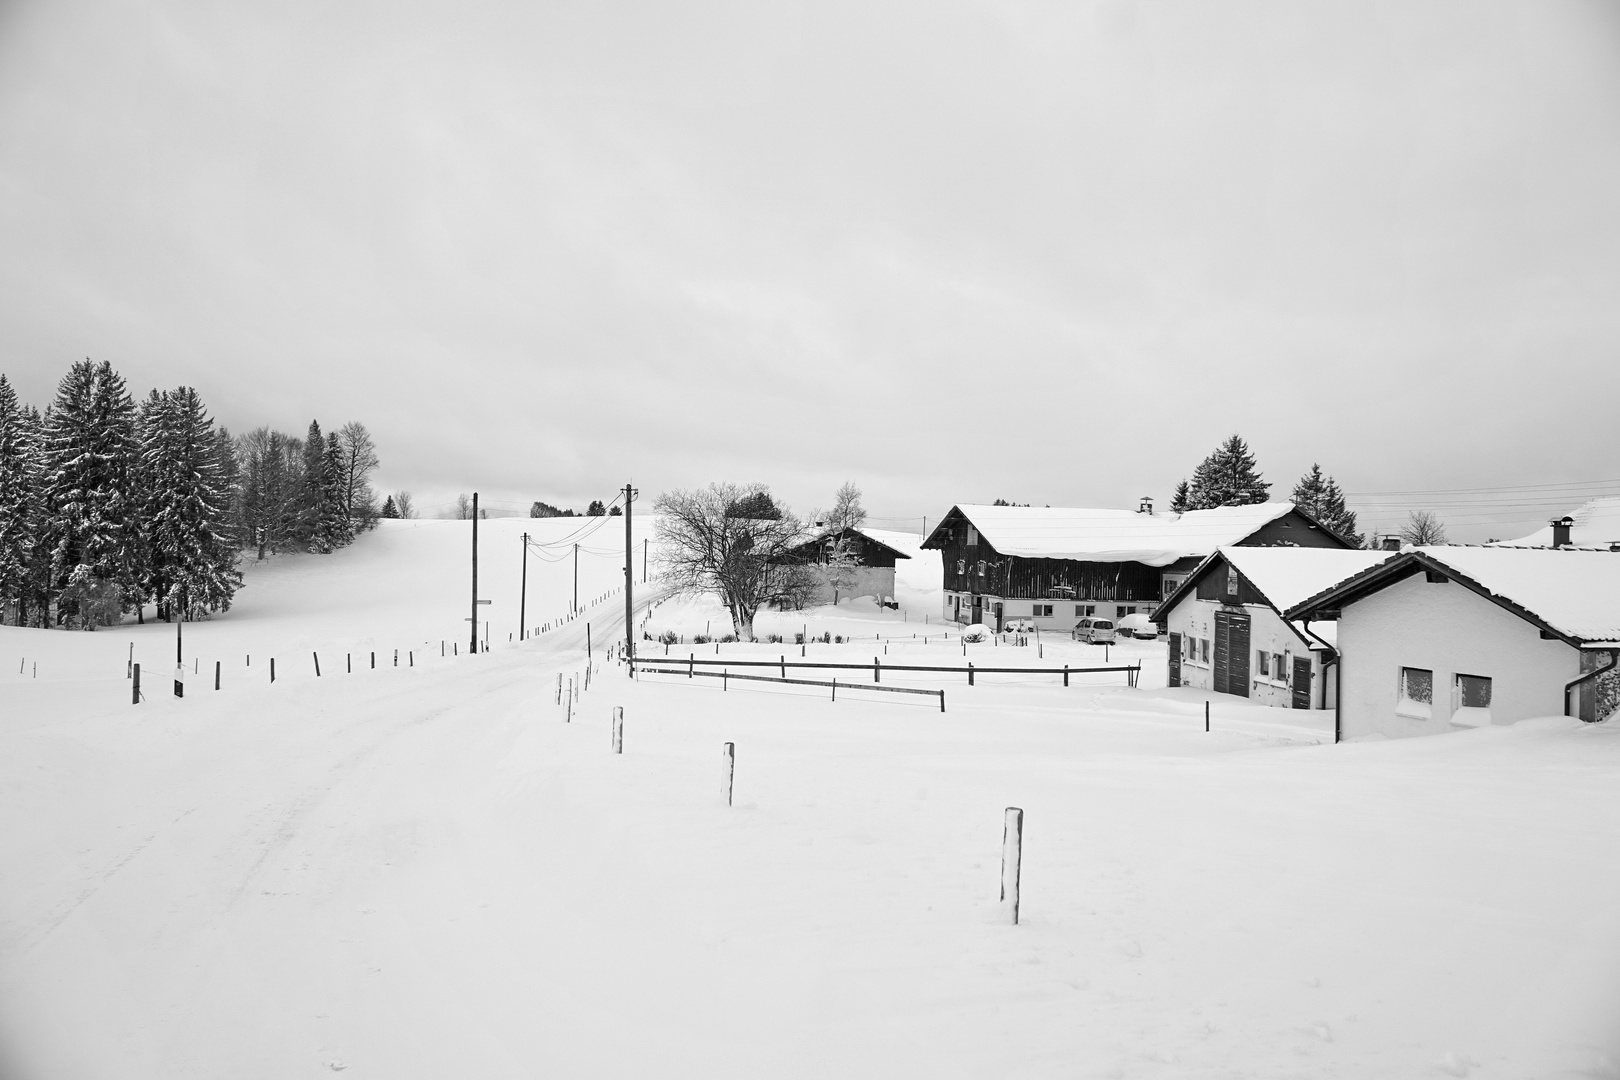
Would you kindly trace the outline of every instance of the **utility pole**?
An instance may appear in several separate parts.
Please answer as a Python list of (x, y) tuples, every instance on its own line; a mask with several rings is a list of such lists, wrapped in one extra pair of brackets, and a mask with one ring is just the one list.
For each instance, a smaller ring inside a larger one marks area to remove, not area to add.
[(644, 538), (643, 580), (644, 585), (647, 581), (648, 573), (648, 561), (647, 552), (648, 538)]
[(624, 517), (625, 521), (625, 568), (626, 658), (633, 662), (629, 669), (632, 678), (634, 672), (633, 665), (635, 650), (633, 610), (633, 547), (631, 523), (632, 507), (635, 491), (631, 485), (627, 484), (624, 490), (625, 494)]
[(522, 582), (520, 596), (520, 620), (519, 641), (525, 640), (526, 634), (526, 572), (527, 554), (530, 537), (526, 532), (522, 534), (523, 550), (522, 573)]
[(578, 552), (579, 546), (577, 542), (573, 546), (573, 590), (572, 611), (578, 613), (577, 591), (578, 593)]
[(472, 501), (472, 545), (471, 554), (472, 586), (470, 616), (470, 652), (475, 655), (478, 651), (477, 619), (478, 597), (478, 575), (477, 571), (478, 553), (478, 493), (474, 491)]

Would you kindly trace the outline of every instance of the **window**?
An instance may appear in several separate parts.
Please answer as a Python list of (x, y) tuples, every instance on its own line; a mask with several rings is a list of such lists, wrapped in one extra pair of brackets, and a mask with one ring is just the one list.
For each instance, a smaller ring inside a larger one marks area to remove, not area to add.
[(1257, 653), (1257, 676), (1269, 679), (1271, 676), (1270, 654), (1264, 650)]
[(1181, 645), (1183, 657), (1188, 660), (1194, 659), (1194, 639), (1189, 636), (1184, 635), (1181, 640)]
[(1400, 671), (1399, 693), (1396, 710), (1398, 715), (1416, 719), (1428, 719), (1432, 716), (1433, 670), (1403, 667)]
[(1208, 664), (1210, 659), (1209, 639), (1203, 638), (1199, 640), (1200, 658), (1200, 662), (1204, 664)]
[(1274, 680), (1285, 683), (1289, 682), (1290, 672), (1287, 654), (1273, 654), (1273, 662)]
[(1230, 599), (1236, 598), (1239, 593), (1239, 581), (1238, 574), (1235, 567), (1227, 566), (1226, 596)]
[(966, 574), (966, 561), (961, 559), (957, 560), (957, 574), (960, 575)]
[(1491, 723), (1490, 710), (1492, 694), (1492, 679), (1487, 677), (1459, 673), (1455, 677), (1453, 692), (1453, 712), (1450, 723), (1461, 726), (1487, 726)]
[(1054, 609), (1053, 605), (1034, 604), (1032, 607), (1032, 615), (1036, 617), (1052, 617)]
[(1180, 585), (1182, 580), (1181, 578), (1167, 576), (1163, 578), (1162, 584), (1161, 597), (1166, 598), (1170, 596)]
[(977, 572), (978, 576), (983, 577), (986, 571), (986, 560), (978, 560), (977, 565)]
[(978, 535), (975, 527), (969, 526), (967, 529), (967, 539), (966, 541), (968, 546), (976, 546), (978, 543)]

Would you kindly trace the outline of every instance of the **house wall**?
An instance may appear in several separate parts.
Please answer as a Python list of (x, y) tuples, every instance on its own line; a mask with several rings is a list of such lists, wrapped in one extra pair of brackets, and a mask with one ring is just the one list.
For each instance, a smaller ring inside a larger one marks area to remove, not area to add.
[[(1153, 602), (1127, 603), (1063, 600), (1029, 600), (982, 593), (986, 623), (994, 628), (994, 605), (1000, 603), (1003, 608), (1003, 622), (1014, 618), (1031, 620), (1044, 632), (1068, 634), (1087, 609), (1094, 617), (1115, 619), (1132, 612), (1151, 613), (1157, 605)], [(944, 595), (942, 614), (947, 620), (956, 619), (961, 611), (960, 622), (971, 622), (971, 593), (947, 590)], [(1052, 615), (1035, 615), (1035, 607), (1052, 607)]]
[[(1342, 658), (1340, 718), (1345, 739), (1377, 734), (1399, 737), (1441, 733), (1474, 724), (1454, 723), (1452, 688), (1458, 672), (1493, 679), (1489, 723), (1504, 724), (1531, 717), (1563, 714), (1563, 687), (1579, 674), (1579, 651), (1560, 641), (1541, 639), (1537, 628), (1456, 582), (1431, 583), (1418, 573), (1346, 606), (1340, 616), (1337, 643)], [(1401, 714), (1399, 685), (1402, 666), (1432, 669), (1434, 691), (1428, 719)]]
[(1323, 529), (1311, 524), (1305, 517), (1295, 511), (1267, 524), (1240, 542), (1240, 546), (1290, 546), (1343, 549), (1350, 546)]
[[(1283, 708), (1292, 708), (1291, 674), (1293, 658), (1310, 655), (1312, 675), (1311, 702), (1313, 708), (1325, 707), (1321, 654), (1310, 650), (1306, 642), (1266, 604), (1244, 604), (1240, 609), (1250, 617), (1250, 700), (1257, 704)], [(1210, 663), (1184, 656), (1181, 663), (1181, 685), (1209, 692), (1213, 685), (1213, 658), (1215, 634), (1215, 613), (1224, 609), (1222, 603), (1186, 597), (1168, 613), (1166, 623), (1168, 632), (1181, 634), (1184, 640), (1209, 640)], [(1256, 654), (1262, 652), (1284, 655), (1284, 674), (1279, 678), (1274, 671), (1270, 677), (1261, 676)], [(1226, 610), (1239, 610), (1236, 605)]]

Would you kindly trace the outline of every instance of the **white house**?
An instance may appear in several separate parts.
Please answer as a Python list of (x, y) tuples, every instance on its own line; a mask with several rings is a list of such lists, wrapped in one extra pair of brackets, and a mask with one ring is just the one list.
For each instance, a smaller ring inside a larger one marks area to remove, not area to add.
[(1589, 721), (1607, 719), (1620, 707), (1620, 552), (1583, 549), (1439, 546), (1412, 549), (1287, 609), (1284, 616), (1316, 631), (1323, 621), (1337, 621), (1338, 730), (1341, 738), (1421, 735), (1550, 715), (1573, 715)]
[(1332, 680), (1323, 677), (1335, 661), (1332, 624), (1316, 627), (1314, 635), (1283, 617), (1284, 610), (1392, 557), (1390, 552), (1309, 547), (1223, 547), (1207, 557), (1158, 609), (1153, 618), (1168, 630), (1168, 684), (1247, 697), (1259, 704), (1287, 708), (1327, 708), (1333, 705)]

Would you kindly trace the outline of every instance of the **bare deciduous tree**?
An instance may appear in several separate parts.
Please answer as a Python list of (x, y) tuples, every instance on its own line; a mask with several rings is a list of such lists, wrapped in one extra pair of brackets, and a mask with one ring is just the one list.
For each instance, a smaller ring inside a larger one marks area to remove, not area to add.
[(377, 514), (374, 494), (369, 485), (369, 476), (380, 464), (374, 441), (362, 423), (350, 420), (337, 432), (344, 456), (343, 499), (345, 511), (351, 520), (359, 523), (360, 527), (368, 527)]
[(411, 492), (407, 490), (401, 490), (394, 493), (393, 498), (398, 515), (402, 519), (411, 519), (416, 517), (417, 513), (414, 507), (413, 497)]
[(459, 520), (468, 520), (472, 518), (472, 498), (464, 492), (457, 495), (455, 518)]
[[(653, 507), (659, 515), (656, 529), (662, 553), (660, 559), (666, 578), (687, 593), (716, 593), (726, 605), (739, 638), (753, 640), (753, 620), (759, 609), (769, 604), (801, 605), (817, 587), (813, 573), (807, 565), (784, 562), (784, 556), (801, 538), (801, 523), (783, 508), (773, 503), (765, 486), (716, 483), (702, 489), (661, 493)], [(775, 517), (756, 516), (754, 507), (770, 506)]]
[(860, 528), (865, 522), (867, 514), (861, 503), (862, 492), (853, 482), (846, 482), (836, 492), (834, 505), (827, 517), (828, 527), (833, 529), (848, 528)]
[(1444, 525), (1436, 515), (1429, 511), (1412, 511), (1407, 522), (1402, 526), (1401, 536), (1404, 541), (1415, 546), (1430, 545), (1444, 545), (1447, 541)]

